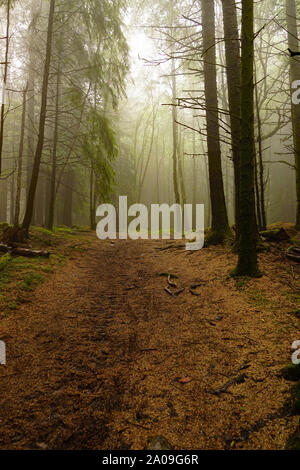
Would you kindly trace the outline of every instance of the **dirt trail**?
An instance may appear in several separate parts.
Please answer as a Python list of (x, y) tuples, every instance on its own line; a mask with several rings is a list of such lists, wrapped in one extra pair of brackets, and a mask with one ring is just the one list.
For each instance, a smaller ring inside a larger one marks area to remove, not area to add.
[[(299, 321), (288, 313), (296, 307), (286, 267), (275, 263), (276, 255), (272, 252), (262, 256), (261, 265), (266, 274), (262, 279), (249, 281), (246, 285), (239, 285), (227, 275), (235, 262), (234, 256), (221, 248), (207, 249), (191, 254), (179, 249), (166, 249), (166, 242), (131, 241), (93, 242), (85, 253), (74, 257), (36, 291), (31, 303), (23, 305), (18, 311), (1, 322), (0, 336), (7, 344), (7, 366), (0, 367), (0, 449), (143, 449), (149, 436), (162, 435), (177, 449), (217, 449), (232, 448), (255, 449), (281, 449), (297, 426), (298, 418), (289, 415), (284, 406), (292, 387), (279, 376), (280, 369), (290, 361), (290, 344), (299, 337)], [(171, 296), (165, 290), (167, 279), (160, 272), (171, 272), (178, 275), (177, 286), (186, 289), (177, 296)], [(239, 377), (219, 396), (213, 393), (235, 377)], [(198, 295), (191, 295), (190, 285), (201, 284), (194, 290)], [(189, 383), (181, 384), (179, 378), (190, 378)]]

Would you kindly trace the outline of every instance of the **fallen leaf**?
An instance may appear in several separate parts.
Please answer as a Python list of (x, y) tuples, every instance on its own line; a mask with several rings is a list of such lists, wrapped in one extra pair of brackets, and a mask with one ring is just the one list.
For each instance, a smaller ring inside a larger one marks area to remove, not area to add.
[(181, 378), (177, 381), (180, 383), (185, 384), (190, 383), (192, 379), (189, 377), (184, 377), (186, 378)]

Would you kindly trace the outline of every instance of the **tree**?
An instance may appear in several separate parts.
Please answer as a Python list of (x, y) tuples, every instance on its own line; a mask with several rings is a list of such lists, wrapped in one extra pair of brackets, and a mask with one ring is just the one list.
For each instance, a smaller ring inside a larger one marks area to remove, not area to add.
[(210, 238), (210, 242), (215, 243), (223, 242), (229, 231), (229, 229), (225, 199), (222, 172), (218, 109), (217, 84), (216, 62), (215, 15), (215, 1), (201, 0), (202, 12), (203, 53), (204, 61), (204, 75), (205, 97), (207, 132), (207, 142), (209, 166), (209, 172), (210, 192), (212, 216), (212, 224)]
[(238, 29), (237, 10), (235, 0), (222, 0), (223, 14), (226, 61), (226, 68), (229, 106), (231, 130), (232, 149), (233, 163), (234, 167), (235, 193), (235, 221), (237, 237), (238, 239), (239, 229), (240, 207), (240, 145), (241, 133), (240, 110), (241, 105), (240, 98), (241, 91), (240, 86), (241, 65), (240, 60), (240, 41)]
[(47, 38), (46, 47), (46, 53), (43, 76), (42, 91), (39, 127), (39, 132), (32, 173), (30, 185), (28, 193), (26, 209), (22, 227), (22, 228), (27, 236), (32, 217), (34, 201), (38, 179), (41, 160), (44, 143), (45, 125), (47, 104), (48, 88), (50, 65), (51, 59), (52, 41), (55, 5), (55, 0), (50, 0), (50, 6), (48, 20)]
[(255, 159), (254, 124), (254, 4), (253, 0), (242, 0), (242, 46), (241, 69), (241, 165), (240, 169), (241, 173), (240, 184), (240, 235), (238, 264), (233, 274), (237, 276), (244, 276), (257, 277), (259, 274), (256, 245), (257, 237), (255, 211), (254, 186), (254, 163)]
[[(294, 151), (295, 159), (296, 181), (297, 204), (296, 215), (296, 229), (300, 231), (300, 106), (292, 102), (292, 117), (293, 133)], [(299, 51), (299, 45), (296, 16), (296, 4), (295, 0), (286, 0), (286, 15), (287, 21), (288, 41), (289, 49), (296, 53)], [(293, 54), (290, 58), (290, 79), (291, 85), (295, 81), (300, 79), (300, 58)], [(292, 86), (291, 88), (291, 94), (293, 93)]]
[(5, 101), (4, 97), (5, 97), (7, 81), (8, 69), (8, 60), (9, 44), (10, 22), (11, 0), (7, 0), (6, 13), (6, 33), (5, 42), (6, 40), (5, 53), (4, 72), (3, 81), (2, 100), (1, 104), (0, 123), (0, 177), (2, 172), (2, 156), (3, 146), (4, 134), (3, 136), (4, 129), (4, 125), (5, 117), (4, 113), (5, 109)]
[(20, 208), (21, 196), (22, 174), (23, 157), (24, 139), (25, 130), (26, 110), (26, 102), (27, 98), (28, 82), (23, 92), (22, 116), (21, 123), (21, 130), (19, 147), (18, 162), (17, 180), (16, 197), (15, 204), (14, 221), (14, 225), (16, 228), (19, 224)]
[(57, 150), (58, 144), (59, 122), (60, 91), (61, 80), (61, 76), (62, 48), (63, 37), (62, 32), (59, 38), (57, 67), (56, 82), (55, 98), (54, 125), (53, 137), (52, 160), (52, 168), (50, 182), (50, 187), (49, 204), (46, 225), (49, 230), (53, 230), (54, 218), (55, 205), (56, 193), (56, 185), (57, 163)]

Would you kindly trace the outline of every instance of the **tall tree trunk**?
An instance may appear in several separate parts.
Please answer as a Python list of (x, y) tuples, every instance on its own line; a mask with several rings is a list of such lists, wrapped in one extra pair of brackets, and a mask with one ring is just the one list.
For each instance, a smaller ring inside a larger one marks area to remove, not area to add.
[(240, 230), (239, 255), (238, 264), (234, 274), (238, 276), (248, 276), (255, 277), (259, 275), (256, 245), (257, 236), (255, 212), (254, 185), (254, 164), (255, 160), (254, 123), (254, 4), (253, 0), (242, 0), (242, 33), (241, 88), (241, 177), (240, 184), (241, 188), (240, 211)]
[(65, 176), (64, 200), (63, 213), (63, 221), (64, 225), (71, 227), (72, 225), (72, 217), (73, 195), (73, 191), (74, 175), (73, 170), (69, 167)]
[(177, 95), (176, 76), (175, 61), (172, 57), (172, 75), (171, 79), (172, 87), (172, 124), (173, 146), (173, 157), (172, 155), (173, 163), (173, 184), (176, 204), (180, 204), (180, 197), (178, 179), (178, 135), (177, 112)]
[(207, 131), (207, 142), (209, 166), (209, 175), (210, 191), (212, 214), (212, 227), (210, 238), (210, 243), (219, 243), (223, 242), (229, 230), (227, 212), (225, 200), (221, 160), (218, 108), (217, 87), (216, 60), (215, 31), (215, 4), (214, 0), (209, 1), (205, 0), (201, 0), (202, 10), (203, 55), (204, 61), (204, 74), (205, 96)]
[[(158, 153), (159, 153), (159, 137), (157, 134), (156, 141), (155, 151), (156, 159), (155, 157), (156, 171), (156, 198), (158, 205), (160, 201), (160, 197), (159, 176), (159, 169), (160, 165)], [(163, 156), (164, 154), (164, 149), (163, 151)], [(163, 142), (163, 146), (164, 148), (164, 144)]]
[[(192, 143), (193, 155), (193, 162), (192, 169), (193, 173), (192, 177), (193, 183), (192, 189), (193, 191), (192, 196), (193, 204), (195, 207), (197, 200), (197, 173), (196, 158), (195, 153), (196, 155), (196, 143), (195, 132), (193, 132), (193, 139)], [(194, 129), (196, 125), (194, 123), (193, 125)]]
[(26, 87), (23, 92), (23, 99), (22, 114), (21, 125), (20, 140), (18, 158), (17, 180), (16, 195), (15, 205), (14, 220), (14, 226), (19, 226), (20, 207), (21, 199), (22, 177), (23, 158), (24, 138), (25, 131), (26, 109), (26, 101), (27, 99), (28, 81)]
[(186, 204), (186, 195), (184, 177), (183, 159), (184, 153), (184, 137), (181, 132), (180, 140), (178, 148), (178, 167), (179, 179), (180, 187), (181, 199), (181, 203), (182, 205)]
[(61, 51), (59, 51), (58, 66), (56, 84), (55, 112), (55, 121), (53, 138), (52, 159), (52, 167), (50, 185), (49, 203), (49, 207), (46, 226), (49, 230), (53, 229), (56, 192), (56, 183), (57, 161), (57, 153), (58, 135), (59, 113), (60, 88), (61, 76)]
[(261, 209), (260, 194), (258, 180), (258, 168), (257, 157), (255, 154), (254, 171), (254, 183), (255, 195), (256, 215), (257, 223), (259, 231), (260, 230), (262, 230), (262, 224)]
[(11, 177), (10, 192), (10, 224), (13, 224), (14, 220), (14, 210), (15, 192), (15, 176), (13, 173)]
[(8, 70), (8, 62), (9, 40), (10, 17), (11, 0), (7, 0), (6, 29), (6, 45), (5, 52), (4, 75), (3, 80), (2, 101), (1, 106), (0, 129), (0, 177), (2, 172), (2, 153), (3, 149), (4, 131), (4, 122), (5, 118), (4, 114), (5, 108), (5, 96), (7, 80)]
[[(35, 54), (32, 45), (36, 32), (36, 24), (40, 13), (35, 8), (35, 0), (32, 0), (31, 7), (31, 16), (29, 44), (30, 44), (29, 51), (28, 80), (27, 109), (27, 165), (26, 188), (26, 197), (28, 195), (34, 160), (35, 142), (35, 64)], [(32, 220), (32, 223), (35, 224), (35, 210), (34, 208)]]
[[(296, 171), (296, 185), (297, 199), (296, 222), (296, 229), (300, 231), (300, 105), (292, 104), (292, 113), (293, 135), (294, 150)], [(287, 19), (288, 41), (289, 48), (295, 52), (299, 52), (299, 44), (297, 26), (297, 21), (296, 4), (295, 0), (286, 0), (286, 15)], [(300, 57), (296, 56), (290, 58), (290, 78), (291, 84), (296, 80), (300, 80)], [(291, 89), (291, 95), (294, 90)]]
[(8, 183), (7, 179), (5, 179), (1, 181), (0, 190), (0, 222), (6, 222), (7, 220), (7, 187)]
[(50, 0), (50, 6), (48, 22), (47, 40), (46, 49), (46, 54), (43, 77), (42, 91), (40, 117), (38, 141), (35, 154), (32, 175), (28, 195), (26, 209), (22, 227), (27, 235), (32, 218), (34, 202), (42, 154), (44, 142), (45, 125), (48, 89), (49, 75), (51, 57), (53, 28), (55, 5), (55, 0)]
[(258, 154), (258, 165), (257, 163), (257, 159), (256, 157), (255, 174), (258, 188), (257, 193), (258, 202), (257, 200), (258, 219), (259, 229), (262, 230), (266, 230), (267, 222), (266, 218), (265, 201), (265, 196), (264, 167), (263, 158), (262, 135), (262, 125), (260, 115), (259, 103), (258, 96), (258, 88), (256, 83), (255, 86), (255, 98), (256, 114), (258, 130), (257, 132)]
[(241, 66), (240, 59), (240, 46), (236, 4), (235, 0), (222, 0), (224, 28), (225, 47), (226, 59), (226, 67), (230, 118), (231, 130), (232, 152), (234, 169), (235, 191), (235, 221), (237, 237), (238, 239), (239, 229), (240, 203), (240, 143), (241, 133), (240, 110), (241, 105), (240, 100), (241, 91), (240, 88)]
[(95, 196), (94, 198), (95, 190), (95, 177), (94, 172), (93, 165), (91, 162), (90, 175), (90, 202), (89, 200), (90, 208), (90, 226), (93, 231), (96, 227), (95, 208), (94, 204)]

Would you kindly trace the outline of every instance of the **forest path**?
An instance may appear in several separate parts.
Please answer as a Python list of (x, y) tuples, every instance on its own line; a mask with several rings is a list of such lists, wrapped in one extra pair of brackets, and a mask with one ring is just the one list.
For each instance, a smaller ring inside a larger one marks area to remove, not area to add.
[[(299, 337), (299, 320), (286, 314), (296, 307), (287, 284), (290, 280), (272, 251), (261, 258), (261, 265), (267, 275), (262, 278), (239, 284), (227, 275), (235, 262), (235, 256), (221, 248), (211, 248), (192, 253), (162, 241), (104, 241), (93, 241), (87, 251), (74, 257), (35, 292), (34, 298), (1, 323), (1, 335), (7, 345), (7, 366), (0, 369), (0, 449), (143, 449), (150, 436), (163, 435), (176, 449), (283, 448), (288, 437), (296, 428), (298, 418), (289, 416), (283, 408), (292, 387), (279, 376), (280, 369), (290, 361), (290, 344)], [(171, 296), (164, 290), (168, 286), (164, 271), (178, 275), (177, 286), (186, 289), (177, 296)], [(225, 392), (218, 396), (211, 393), (236, 377)], [(189, 292), (191, 284), (201, 284), (193, 293)]]

